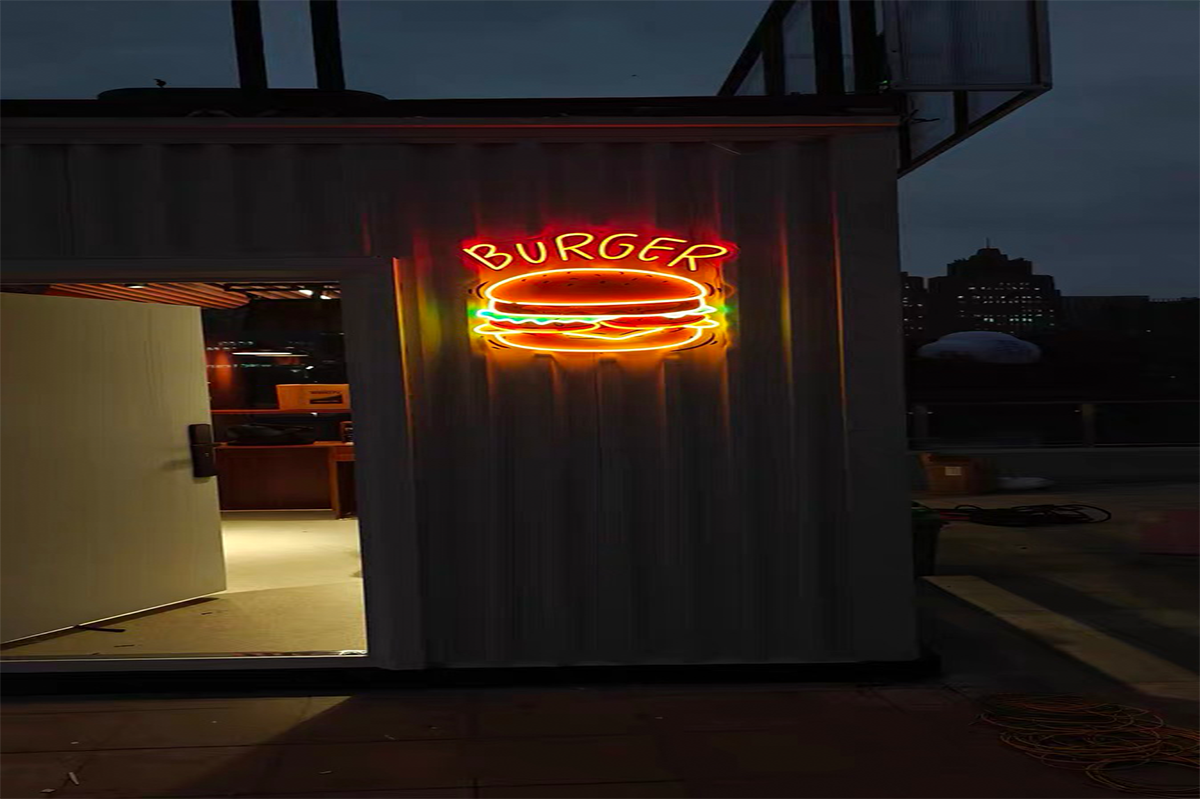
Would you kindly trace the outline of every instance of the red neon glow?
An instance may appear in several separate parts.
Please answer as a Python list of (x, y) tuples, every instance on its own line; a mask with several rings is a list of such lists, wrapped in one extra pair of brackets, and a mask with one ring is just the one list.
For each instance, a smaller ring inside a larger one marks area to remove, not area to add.
[(545, 352), (622, 352), (677, 349), (697, 341), (706, 331), (719, 325), (709, 315), (718, 310), (706, 302), (711, 296), (711, 287), (678, 274), (613, 266), (584, 267), (548, 270), (516, 275), (488, 286), (483, 293), (489, 306), (476, 314), (484, 320), (473, 331), (512, 347)]
[(693, 242), (685, 238), (634, 231), (595, 231), (573, 230), (550, 235), (543, 235), (519, 241), (501, 242), (487, 240), (465, 243), (461, 250), (473, 263), (498, 271), (513, 267), (545, 264), (551, 256), (564, 264), (581, 263), (592, 261), (622, 261), (636, 254), (637, 261), (673, 267), (681, 265), (693, 273), (702, 267), (715, 266), (735, 254), (736, 248), (731, 244), (723, 242)]
[[(464, 241), (460, 246), (465, 262), (480, 273), (485, 308), (475, 311), (474, 332), (501, 346), (543, 352), (602, 352), (671, 351), (695, 344), (724, 324), (716, 295), (721, 293), (720, 264), (737, 253), (734, 245), (709, 236), (690, 236), (633, 224), (628, 226), (555, 227), (533, 236), (511, 238), (484, 236)], [(502, 271), (508, 274), (493, 283), (486, 275)]]
[[(648, 256), (647, 254), (653, 251), (661, 250), (666, 251), (673, 251), (672, 247), (659, 244), (659, 242), (672, 242), (685, 244), (686, 240), (670, 237), (656, 237), (646, 244), (641, 250), (638, 255), (638, 259), (642, 261), (655, 261), (660, 259), (660, 256)], [(690, 265), (690, 269), (695, 269), (695, 265)]]

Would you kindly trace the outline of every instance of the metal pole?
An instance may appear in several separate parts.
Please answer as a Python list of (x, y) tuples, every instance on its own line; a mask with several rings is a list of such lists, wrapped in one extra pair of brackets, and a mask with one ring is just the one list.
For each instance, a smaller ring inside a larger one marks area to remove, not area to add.
[(1097, 431), (1096, 404), (1092, 403), (1080, 403), (1082, 434), (1082, 444), (1087, 447), (1093, 447), (1097, 445)]
[(811, 13), (816, 81), (816, 90), (818, 95), (841, 95), (845, 93), (840, 11), (838, 0), (811, 0)]
[(772, 96), (784, 95), (787, 91), (785, 73), (785, 59), (782, 26), (777, 23), (761, 31), (762, 62), (763, 68), (765, 94)]
[(965, 91), (956, 91), (952, 93), (953, 97), (954, 129), (956, 135), (962, 136), (966, 135), (970, 126), (969, 101), (969, 93)]
[(883, 79), (883, 46), (877, 31), (875, 0), (849, 0), (849, 10), (854, 78), (854, 91), (859, 94), (873, 94), (879, 92)]
[(235, 44), (240, 87), (245, 90), (261, 91), (268, 89), (268, 82), (264, 50), (259, 0), (231, 0)]
[[(796, 4), (796, 0), (773, 0), (766, 11), (718, 92), (718, 96), (732, 96), (737, 94), (754, 66), (763, 56), (762, 43), (768, 29), (781, 27), (783, 20)], [(757, 87), (746, 94), (759, 95), (762, 91), (762, 87)]]
[(925, 449), (930, 438), (930, 429), (929, 410), (927, 405), (920, 403), (912, 405), (913, 420), (912, 425), (912, 449)]
[(313, 41), (315, 69), (318, 88), (323, 90), (340, 91), (346, 89), (342, 59), (337, 0), (310, 0), (309, 6)]

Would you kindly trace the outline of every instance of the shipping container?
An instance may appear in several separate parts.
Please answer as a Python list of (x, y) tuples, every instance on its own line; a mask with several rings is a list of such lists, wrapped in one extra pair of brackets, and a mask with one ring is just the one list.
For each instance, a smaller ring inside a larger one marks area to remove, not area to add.
[[(371, 294), (359, 291), (357, 340), (372, 360), (357, 366), (355, 437), (371, 454), (361, 476), (370, 646), (387, 668), (904, 663), (917, 659), (905, 455), (896, 205), (897, 119), (885, 117), (758, 117), (472, 119), (14, 118), (5, 122), (3, 240), (9, 283), (50, 283), (103, 274), (168, 280), (249, 269), (282, 276), (345, 267), (371, 271)], [(516, 346), (477, 331), (489, 288), (511, 276), (545, 269), (536, 259), (578, 270), (596, 268), (596, 245), (610, 236), (617, 269), (649, 268), (702, 283), (716, 326), (683, 345), (650, 350), (564, 352)], [(510, 254), (516, 240), (530, 245), (502, 270), (463, 251), (480, 242)], [(730, 246), (721, 263), (674, 258), (693, 242)], [(555, 237), (573, 233), (588, 246), (558, 251)], [(394, 375), (402, 384), (394, 404), (381, 386)], [(618, 251), (617, 242), (658, 249)]]

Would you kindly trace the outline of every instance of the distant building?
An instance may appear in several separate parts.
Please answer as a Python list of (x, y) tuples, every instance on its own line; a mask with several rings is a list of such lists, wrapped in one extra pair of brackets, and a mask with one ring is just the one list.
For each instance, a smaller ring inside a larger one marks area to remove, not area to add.
[(1151, 303), (1149, 296), (1063, 296), (1061, 322), (1063, 329), (1079, 332), (1090, 332), (1129, 335), (1139, 335), (1147, 330)]
[(925, 284), (924, 278), (902, 272), (903, 333), (906, 338), (920, 338), (926, 336), (928, 329), (928, 294)]
[(1010, 259), (998, 249), (986, 246), (969, 258), (957, 260), (948, 265), (948, 275), (929, 278), (928, 283), (930, 333), (939, 335), (951, 332), (977, 330), (997, 331), (1019, 336), (1023, 334), (1048, 332), (1058, 329), (1060, 322), (1060, 295), (1051, 276), (1033, 274), (1033, 264), (1027, 259)]
[(1186, 338), (1194, 340), (1200, 328), (1200, 298), (1186, 297), (1171, 299), (1154, 299), (1149, 302), (1146, 323), (1146, 332), (1157, 336)]

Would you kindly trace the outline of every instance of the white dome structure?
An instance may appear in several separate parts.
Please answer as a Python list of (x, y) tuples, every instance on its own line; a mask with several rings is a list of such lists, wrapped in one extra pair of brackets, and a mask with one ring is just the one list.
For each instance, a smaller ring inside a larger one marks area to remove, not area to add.
[(1040, 360), (1042, 350), (1036, 345), (1006, 333), (991, 331), (966, 331), (948, 334), (931, 343), (922, 346), (917, 352), (918, 357), (927, 359), (967, 361), (996, 364), (1030, 364)]

